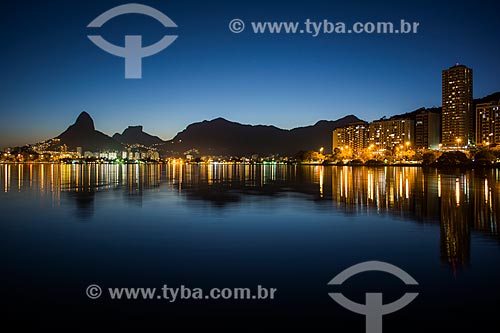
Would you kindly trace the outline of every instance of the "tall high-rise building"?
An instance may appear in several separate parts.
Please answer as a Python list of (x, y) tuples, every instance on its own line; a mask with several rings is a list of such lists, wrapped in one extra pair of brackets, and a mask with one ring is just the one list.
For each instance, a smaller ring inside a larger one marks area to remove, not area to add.
[(496, 102), (479, 104), (476, 107), (476, 141), (477, 145), (489, 146), (490, 145), (500, 145), (500, 100), (497, 104)]
[(347, 145), (347, 148), (355, 152), (358, 152), (367, 147), (368, 139), (368, 124), (364, 123), (354, 123), (344, 127), (338, 128), (333, 131), (333, 136), (332, 149), (334, 150), (337, 148), (345, 148)]
[(442, 127), (442, 144), (446, 147), (467, 147), (475, 144), (474, 125), (473, 94), (473, 77), (472, 70), (465, 65), (457, 65), (442, 71), (442, 119), (441, 123)]
[(423, 110), (418, 112), (416, 116), (415, 131), (415, 148), (435, 149), (439, 148), (440, 141), (441, 123), (441, 117), (439, 113), (433, 112), (427, 110)]

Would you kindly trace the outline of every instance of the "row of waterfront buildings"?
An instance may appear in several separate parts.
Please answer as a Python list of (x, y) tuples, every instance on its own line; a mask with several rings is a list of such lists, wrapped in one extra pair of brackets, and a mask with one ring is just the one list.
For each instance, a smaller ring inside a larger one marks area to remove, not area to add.
[(123, 159), (134, 160), (151, 160), (158, 161), (160, 158), (159, 152), (155, 150), (149, 149), (140, 150), (138, 149), (132, 149), (130, 148), (125, 151), (108, 151), (94, 152), (88, 151), (82, 152), (82, 147), (77, 147), (77, 150), (73, 157), (80, 158), (97, 158), (109, 160)]
[(425, 109), (417, 111), (416, 115), (405, 117), (396, 117), (374, 121), (370, 123), (360, 122), (333, 130), (333, 149), (349, 149), (356, 152), (367, 148), (378, 151), (397, 148), (436, 149), (466, 149), (476, 146), (493, 146), (500, 145), (500, 101), (485, 103), (474, 105), (473, 96), (473, 80), (472, 69), (462, 65), (457, 65), (442, 71), (442, 108), (440, 113), (437, 109)]
[(54, 161), (72, 159), (97, 159), (110, 161), (117, 160), (126, 160), (130, 161), (141, 160), (145, 160), (160, 161), (160, 156), (159, 152), (156, 148), (148, 147), (139, 144), (129, 145), (122, 150), (104, 149), (100, 149), (97, 151), (85, 150), (80, 146), (73, 150), (66, 145), (61, 143), (59, 138), (54, 138), (42, 142), (26, 146), (24, 150), (10, 148), (6, 148), (2, 155), (2, 160), (31, 161)]

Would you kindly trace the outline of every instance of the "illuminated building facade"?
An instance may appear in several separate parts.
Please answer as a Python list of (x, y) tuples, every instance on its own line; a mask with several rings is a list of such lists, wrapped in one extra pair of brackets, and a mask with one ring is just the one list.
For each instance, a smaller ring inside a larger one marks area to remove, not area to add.
[(360, 151), (368, 146), (368, 124), (364, 123), (355, 123), (349, 125), (345, 127), (338, 128), (333, 131), (333, 138), (332, 147), (334, 151), (337, 148), (345, 148), (349, 149), (353, 151)]
[(492, 145), (492, 146), (500, 144), (500, 101), (498, 102), (479, 104), (476, 107), (476, 141), (477, 145), (487, 146)]
[(442, 71), (442, 143), (444, 147), (468, 147), (475, 144), (474, 125), (473, 94), (473, 74), (471, 69), (463, 65), (457, 65)]
[(392, 119), (388, 120), (380, 120), (370, 123), (369, 128), (369, 145), (374, 147), (376, 150), (391, 149), (402, 146), (414, 145), (414, 121), (407, 119)]
[(438, 149), (441, 141), (440, 133), (441, 131), (441, 117), (439, 113), (431, 112), (426, 110), (422, 110), (416, 114), (415, 131), (415, 147), (419, 149)]

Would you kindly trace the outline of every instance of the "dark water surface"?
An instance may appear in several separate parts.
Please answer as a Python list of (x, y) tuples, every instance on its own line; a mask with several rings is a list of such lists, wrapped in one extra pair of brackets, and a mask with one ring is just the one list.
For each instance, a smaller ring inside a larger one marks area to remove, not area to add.
[[(500, 238), (498, 233), (500, 213), (500, 174), (498, 170), (450, 172), (410, 167), (336, 167), (268, 165), (118, 165), (0, 164), (0, 212), (2, 304), (6, 321), (20, 327), (61, 328), (86, 331), (108, 327), (118, 330), (159, 328), (177, 331), (210, 328), (228, 329), (234, 331), (287, 331), (291, 329), (320, 332), (365, 332), (365, 317), (342, 308), (328, 296), (329, 292), (340, 291), (353, 300), (363, 304), (366, 292), (383, 292), (385, 303), (395, 300), (408, 291), (420, 292), (416, 300), (398, 312), (383, 317), (384, 332), (454, 331), (459, 332), (497, 330), (500, 322), (498, 301), (500, 297)], [(84, 293), (89, 284), (99, 284), (103, 290), (112, 287), (161, 288), (165, 283), (170, 287), (213, 288), (264, 287), (277, 289), (275, 300), (178, 300), (172, 303), (167, 300), (112, 300), (105, 295), (93, 301)], [(407, 286), (390, 274), (371, 272), (355, 276), (342, 286), (326, 285), (334, 276), (350, 266), (368, 260), (386, 261), (403, 269), (418, 281), (419, 286)]]

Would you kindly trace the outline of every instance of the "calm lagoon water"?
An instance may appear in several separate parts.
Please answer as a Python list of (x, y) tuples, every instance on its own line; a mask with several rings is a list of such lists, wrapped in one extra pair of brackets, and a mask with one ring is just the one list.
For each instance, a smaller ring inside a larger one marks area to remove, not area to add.
[[(262, 165), (106, 165), (0, 164), (1, 260), (2, 301), (7, 320), (21, 327), (55, 327), (87, 330), (93, 327), (185, 329), (217, 328), (244, 331), (281, 331), (302, 327), (313, 331), (365, 332), (365, 318), (341, 307), (328, 296), (329, 292), (340, 291), (353, 300), (363, 304), (365, 292), (383, 292), (385, 304), (410, 291), (420, 292), (418, 298), (402, 310), (383, 317), (384, 332), (419, 332), (426, 330), (481, 331), (499, 324), (497, 303), (500, 298), (500, 174), (498, 170), (445, 172), (415, 167), (341, 167)], [(103, 288), (128, 287), (161, 288), (165, 283), (170, 287), (226, 288), (263, 286), (277, 289), (275, 300), (139, 300), (89, 299), (85, 293), (87, 286), (95, 283)], [(385, 261), (403, 269), (418, 281), (418, 286), (407, 286), (391, 275), (373, 272), (357, 275), (340, 287), (329, 286), (328, 282), (344, 269), (367, 260)]]

